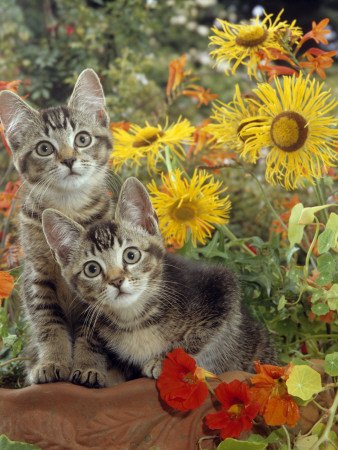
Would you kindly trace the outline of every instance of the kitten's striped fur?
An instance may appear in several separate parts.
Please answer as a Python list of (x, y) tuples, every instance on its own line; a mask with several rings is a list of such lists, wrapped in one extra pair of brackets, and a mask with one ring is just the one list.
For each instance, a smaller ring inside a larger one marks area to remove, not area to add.
[(14, 163), (24, 181), (21, 192), (22, 200), (20, 216), (22, 245), (24, 253), (24, 269), (22, 287), (22, 295), (25, 314), (30, 325), (33, 354), (33, 360), (28, 375), (28, 381), (32, 383), (41, 383), (69, 379), (73, 365), (73, 340), (77, 338), (77, 321), (79, 313), (75, 296), (70, 291), (60, 274), (60, 269), (53, 257), (42, 230), (41, 219), (43, 211), (47, 208), (54, 208), (64, 213), (86, 227), (98, 220), (107, 219), (113, 215), (113, 204), (106, 190), (107, 164), (112, 146), (112, 140), (102, 87), (96, 73), (90, 69), (86, 69), (79, 77), (68, 105), (50, 108), (38, 112), (32, 108), (18, 96), (8, 91), (0, 92), (0, 117), (5, 131), (5, 135), (13, 154)]
[[(102, 222), (87, 230), (54, 210), (46, 210), (43, 216), (43, 225), (47, 240), (51, 246), (61, 267), (62, 274), (70, 286), (91, 312), (91, 316), (84, 325), (83, 331), (92, 355), (103, 347), (108, 354), (113, 354), (122, 366), (135, 367), (142, 375), (157, 378), (161, 371), (163, 359), (166, 353), (178, 347), (182, 348), (196, 359), (198, 365), (217, 374), (230, 370), (252, 370), (254, 359), (270, 364), (275, 362), (274, 350), (265, 332), (259, 324), (252, 321), (241, 304), (238, 282), (233, 273), (221, 266), (209, 266), (192, 262), (166, 252), (157, 224), (156, 216), (147, 193), (141, 183), (134, 178), (129, 178), (122, 187), (114, 221)], [(104, 371), (98, 371), (97, 379), (103, 379), (109, 364), (108, 358)]]

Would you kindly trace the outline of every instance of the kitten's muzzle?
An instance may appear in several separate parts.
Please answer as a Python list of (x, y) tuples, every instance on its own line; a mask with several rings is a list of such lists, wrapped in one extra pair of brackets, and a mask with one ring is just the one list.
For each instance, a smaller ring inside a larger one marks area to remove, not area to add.
[(72, 157), (70, 158), (64, 159), (60, 162), (65, 165), (70, 169), (72, 169), (72, 167), (74, 163), (76, 160), (76, 159)]
[(119, 277), (115, 278), (109, 281), (109, 285), (113, 285), (114, 286), (118, 289), (120, 289), (125, 278), (123, 277)]

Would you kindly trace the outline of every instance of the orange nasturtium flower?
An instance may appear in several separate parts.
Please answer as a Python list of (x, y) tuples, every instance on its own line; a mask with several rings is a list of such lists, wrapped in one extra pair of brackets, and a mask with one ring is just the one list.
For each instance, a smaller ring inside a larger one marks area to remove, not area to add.
[(255, 369), (257, 373), (250, 381), (254, 386), (250, 389), (253, 395), (253, 399), (261, 405), (259, 412), (264, 418), (268, 426), (278, 426), (286, 423), (289, 427), (294, 427), (300, 418), (300, 414), (298, 406), (292, 396), (288, 394), (286, 382), (293, 367), (291, 362), (288, 368), (269, 365), (262, 365), (258, 362), (255, 362)]
[(221, 429), (220, 437), (224, 439), (232, 437), (239, 437), (243, 430), (249, 431), (253, 425), (253, 420), (256, 416), (260, 408), (260, 404), (256, 402), (253, 402), (253, 395), (250, 391), (248, 384), (235, 379), (230, 383), (222, 383), (218, 385), (215, 391), (216, 396), (222, 405), (222, 411), (206, 415), (206, 425), (211, 429)]
[(200, 367), (196, 366), (196, 361), (181, 349), (179, 348), (170, 353), (166, 354), (167, 358), (164, 360), (162, 372), (157, 382), (157, 386), (159, 390), (161, 398), (170, 406), (181, 411), (186, 411), (197, 408), (203, 403), (207, 396), (208, 392), (208, 388), (205, 382), (205, 377), (212, 377), (217, 378), (216, 376)]
[(0, 299), (7, 298), (8, 298), (14, 286), (14, 280), (12, 276), (8, 272), (4, 271), (0, 271)]

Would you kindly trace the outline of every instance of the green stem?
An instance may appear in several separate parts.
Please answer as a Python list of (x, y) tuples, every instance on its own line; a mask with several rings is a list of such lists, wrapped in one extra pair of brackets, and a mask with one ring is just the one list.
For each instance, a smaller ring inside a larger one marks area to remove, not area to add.
[(304, 276), (306, 282), (308, 275), (308, 273), (309, 263), (312, 252), (313, 249), (318, 237), (320, 226), (318, 218), (315, 216), (316, 225), (316, 229), (315, 234), (310, 247), (307, 253), (306, 259), (304, 267)]
[(286, 231), (288, 232), (288, 228), (280, 218), (273, 206), (269, 200), (259, 180), (255, 174), (251, 171), (248, 169), (244, 169), (248, 171), (255, 180), (263, 196), (265, 202), (270, 209), (272, 213), (276, 219), (285, 230)]
[(283, 424), (281, 427), (283, 430), (285, 434), (287, 443), (288, 450), (291, 450), (291, 443), (289, 434), (285, 426)]
[(16, 357), (18, 358), (14, 358), (5, 362), (1, 364), (0, 363), (0, 367), (3, 367), (9, 364), (17, 361), (30, 360), (30, 358), (24, 357)]
[[(320, 184), (317, 183), (317, 179), (314, 182), (314, 190), (317, 199), (318, 205), (324, 205), (326, 204), (325, 200), (324, 189), (323, 180), (318, 181)], [(320, 216), (321, 214), (324, 223), (326, 223), (328, 219), (328, 213), (326, 207), (324, 210), (320, 211)]]
[(199, 450), (203, 450), (202, 446), (202, 442), (205, 440), (213, 440), (219, 437), (217, 436), (207, 436), (200, 438), (198, 442)]
[[(237, 239), (237, 238), (225, 224), (221, 224), (223, 225), (216, 225), (216, 228), (222, 232), (223, 232), (225, 236), (226, 236), (232, 241), (236, 241)], [(256, 256), (256, 254), (247, 246), (243, 243), (238, 244), (242, 247), (242, 249), (249, 253), (253, 256)]]
[(335, 418), (337, 409), (338, 407), (338, 392), (337, 392), (334, 400), (332, 405), (329, 410), (329, 416), (324, 430), (321, 436), (314, 446), (312, 446), (310, 450), (320, 449), (319, 448), (321, 444), (328, 440), (329, 434), (334, 423)]

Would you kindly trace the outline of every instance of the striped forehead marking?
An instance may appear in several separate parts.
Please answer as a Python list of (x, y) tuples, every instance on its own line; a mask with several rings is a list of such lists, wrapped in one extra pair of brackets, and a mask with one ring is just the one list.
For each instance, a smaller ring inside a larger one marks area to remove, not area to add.
[(57, 106), (59, 107), (49, 108), (42, 111), (42, 119), (45, 125), (45, 132), (49, 137), (50, 127), (52, 130), (61, 129), (67, 129), (67, 123), (68, 121), (74, 130), (74, 123), (70, 119), (70, 113), (67, 107), (63, 106)]
[(114, 244), (114, 238), (116, 237), (117, 225), (111, 222), (104, 222), (91, 227), (88, 233), (88, 237), (91, 242), (96, 246), (97, 250), (101, 252), (110, 248), (113, 248)]

